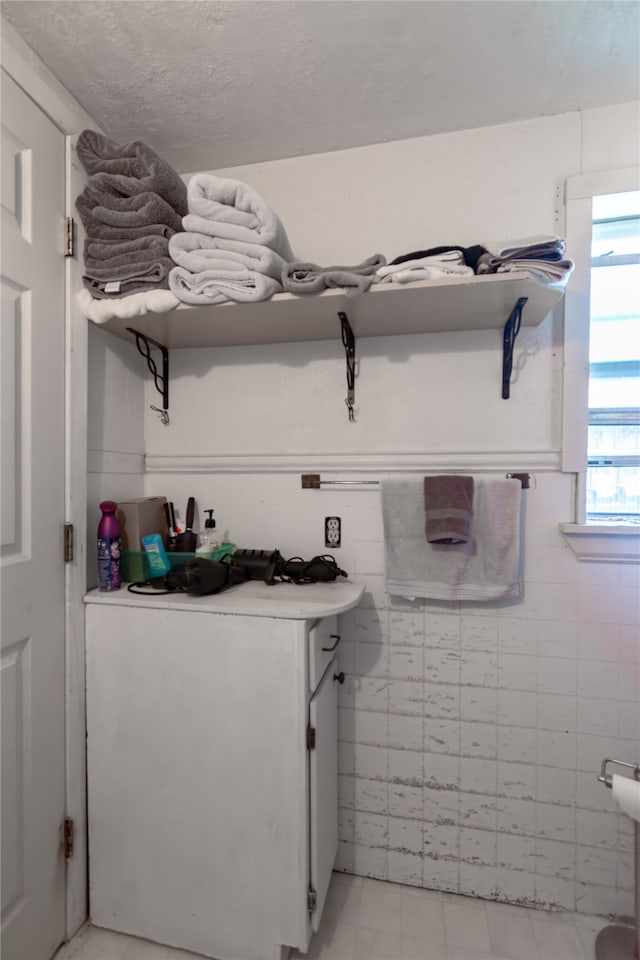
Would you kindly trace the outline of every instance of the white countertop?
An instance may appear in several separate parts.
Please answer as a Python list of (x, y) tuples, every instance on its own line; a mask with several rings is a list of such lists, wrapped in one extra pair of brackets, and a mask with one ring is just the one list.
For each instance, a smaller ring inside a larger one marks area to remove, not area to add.
[(199, 596), (178, 592), (167, 594), (150, 593), (143, 596), (129, 592), (126, 584), (118, 591), (110, 592), (90, 591), (84, 598), (86, 603), (156, 609), (190, 611), (285, 619), (314, 619), (341, 613), (357, 605), (365, 589), (364, 585), (342, 580), (330, 583), (301, 584), (277, 583), (271, 586), (261, 581), (253, 580), (232, 587), (217, 594)]

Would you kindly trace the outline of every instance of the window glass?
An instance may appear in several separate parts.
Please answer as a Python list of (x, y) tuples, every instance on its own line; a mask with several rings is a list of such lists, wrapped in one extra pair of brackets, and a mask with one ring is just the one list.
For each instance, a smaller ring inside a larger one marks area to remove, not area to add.
[(589, 415), (587, 493), (587, 517), (594, 519), (640, 519), (640, 191), (595, 197), (593, 205), (590, 335), (589, 346)]

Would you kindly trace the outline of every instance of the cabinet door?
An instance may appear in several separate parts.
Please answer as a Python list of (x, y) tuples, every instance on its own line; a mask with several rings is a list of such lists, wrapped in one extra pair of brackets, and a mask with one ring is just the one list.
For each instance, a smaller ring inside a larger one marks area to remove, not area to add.
[(318, 930), (336, 856), (338, 839), (338, 777), (337, 682), (333, 679), (337, 669), (337, 658), (334, 657), (327, 668), (322, 680), (310, 702), (310, 724), (315, 730), (315, 749), (310, 751), (310, 793), (311, 885), (316, 892), (316, 909), (312, 916), (312, 927), (314, 931)]

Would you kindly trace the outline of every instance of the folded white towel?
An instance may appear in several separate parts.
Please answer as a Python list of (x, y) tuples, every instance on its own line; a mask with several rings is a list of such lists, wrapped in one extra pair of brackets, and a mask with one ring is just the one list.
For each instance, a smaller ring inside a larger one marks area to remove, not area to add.
[(566, 240), (556, 235), (533, 235), (526, 237), (509, 240), (483, 241), (482, 244), (492, 256), (501, 259), (521, 256), (526, 252), (534, 256), (538, 252), (547, 252), (551, 250), (556, 250), (560, 253), (564, 253), (566, 246)]
[(436, 280), (448, 277), (473, 276), (474, 272), (472, 268), (465, 265), (461, 256), (461, 262), (442, 260), (434, 257), (405, 261), (399, 264), (390, 264), (382, 266), (375, 273), (381, 282), (407, 283), (422, 280)]
[(174, 235), (169, 242), (169, 255), (176, 264), (195, 274), (205, 271), (214, 271), (218, 270), (228, 273), (234, 270), (259, 272), (279, 281), (286, 263), (281, 256), (266, 246), (241, 242), (225, 241), (199, 232), (182, 232)]
[(162, 313), (176, 308), (180, 302), (170, 290), (160, 289), (139, 292), (120, 298), (94, 299), (86, 288), (78, 292), (78, 301), (84, 315), (88, 319), (98, 324), (104, 323), (114, 318), (127, 319), (146, 314), (147, 312)]
[(553, 261), (530, 259), (513, 259), (500, 264), (496, 269), (496, 273), (527, 272), (546, 284), (558, 288), (563, 288), (575, 266), (573, 261), (568, 259)]
[(289, 262), (295, 260), (283, 225), (276, 214), (253, 188), (241, 182), (205, 173), (196, 173), (188, 182), (188, 212), (203, 218), (209, 222), (209, 229), (201, 231), (225, 239), (264, 245), (270, 248)]
[(221, 304), (235, 302), (256, 302), (268, 299), (276, 293), (282, 292), (282, 285), (274, 279), (256, 271), (234, 269), (225, 272), (219, 269), (201, 271), (195, 274), (176, 265), (169, 274), (170, 291), (182, 302), (193, 305), (206, 304)]
[(519, 571), (520, 563), (520, 519), (521, 485), (519, 480), (474, 478), (473, 527), (469, 543), (441, 545), (429, 543), (424, 536), (425, 514), (422, 480), (383, 481), (381, 485), (382, 505), (385, 541), (385, 583), (388, 594), (412, 598), (489, 601), (520, 595), (522, 588)]

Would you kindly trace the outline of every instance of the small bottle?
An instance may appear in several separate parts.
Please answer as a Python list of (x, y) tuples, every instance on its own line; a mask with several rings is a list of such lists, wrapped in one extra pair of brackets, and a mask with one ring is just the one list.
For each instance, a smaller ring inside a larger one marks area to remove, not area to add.
[(121, 548), (120, 527), (116, 516), (117, 504), (112, 501), (104, 501), (99, 505), (103, 515), (98, 526), (97, 536), (98, 582), (99, 590), (104, 592), (118, 590), (121, 586), (120, 562)]
[(204, 511), (208, 515), (204, 528), (200, 531), (196, 553), (207, 554), (212, 553), (220, 547), (220, 543), (217, 536), (216, 529), (216, 522), (213, 518), (213, 509), (209, 509)]

